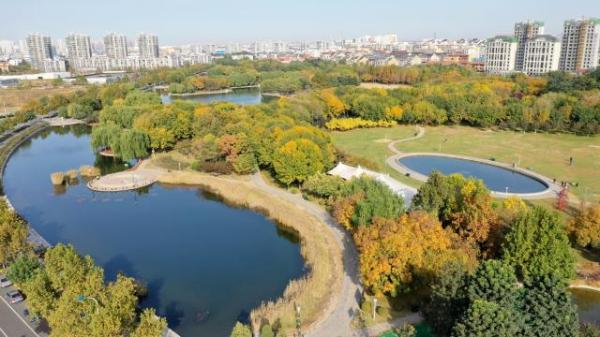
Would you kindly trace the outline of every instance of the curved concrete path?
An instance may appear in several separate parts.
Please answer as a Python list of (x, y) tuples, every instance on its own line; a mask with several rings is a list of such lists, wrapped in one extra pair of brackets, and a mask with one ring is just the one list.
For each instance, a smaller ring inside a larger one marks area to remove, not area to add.
[(423, 153), (417, 152), (405, 153), (397, 149), (396, 145), (400, 143), (411, 141), (421, 138), (425, 135), (425, 129), (417, 125), (418, 131), (415, 136), (394, 141), (388, 144), (388, 149), (394, 154), (386, 159), (386, 163), (395, 170), (404, 175), (409, 174), (411, 178), (424, 182), (427, 181), (428, 177), (401, 164), (398, 160), (404, 157), (416, 155), (429, 155), (442, 156), (472, 161), (502, 168), (514, 171), (541, 181), (549, 187), (545, 191), (534, 193), (508, 193), (495, 191), (491, 191), (492, 195), (497, 198), (506, 198), (515, 196), (527, 200), (555, 198), (562, 189), (559, 185), (555, 183), (549, 178), (532, 171), (518, 167), (514, 167), (508, 164), (489, 160), (466, 156), (441, 153)]

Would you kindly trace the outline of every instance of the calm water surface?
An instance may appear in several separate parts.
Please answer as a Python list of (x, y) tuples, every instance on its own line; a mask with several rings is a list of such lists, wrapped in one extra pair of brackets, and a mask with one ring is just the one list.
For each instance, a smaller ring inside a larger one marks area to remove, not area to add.
[(164, 103), (169, 103), (174, 99), (189, 100), (208, 104), (222, 101), (234, 103), (242, 105), (253, 105), (262, 103), (266, 103), (276, 98), (268, 96), (263, 96), (259, 89), (249, 88), (247, 89), (236, 89), (229, 93), (221, 94), (200, 95), (192, 96), (171, 97), (163, 94), (162, 99)]
[(400, 163), (412, 170), (427, 176), (436, 170), (445, 175), (460, 174), (466, 177), (471, 177), (481, 179), (490, 190), (500, 192), (506, 192), (507, 188), (509, 193), (532, 193), (544, 191), (548, 188), (544, 183), (523, 174), (499, 167), (472, 161), (442, 156), (424, 155), (417, 155), (413, 156), (409, 156), (399, 159)]
[[(91, 255), (105, 269), (107, 279), (114, 279), (119, 271), (145, 281), (149, 286), (150, 295), (141, 305), (157, 308), (158, 312), (168, 318), (170, 326), (184, 337), (201, 336), (227, 336), (235, 321), (263, 301), (279, 297), (289, 281), (302, 275), (304, 266), (296, 240), (287, 233), (283, 233), (270, 221), (263, 216), (249, 210), (229, 207), (215, 197), (197, 188), (185, 188), (156, 185), (142, 192), (96, 193), (89, 191), (83, 183), (58, 190), (52, 187), (49, 176), (51, 172), (68, 170), (86, 164), (97, 164), (106, 172), (123, 169), (123, 164), (109, 159), (98, 159), (91, 151), (88, 127), (49, 130), (22, 145), (9, 160), (5, 175), (5, 192), (19, 213), (52, 244), (71, 243), (82, 253)], [(201, 319), (206, 312), (211, 312), (207, 320)]]
[(578, 307), (581, 322), (592, 323), (600, 326), (600, 292), (591, 290), (581, 289), (570, 289), (573, 298)]

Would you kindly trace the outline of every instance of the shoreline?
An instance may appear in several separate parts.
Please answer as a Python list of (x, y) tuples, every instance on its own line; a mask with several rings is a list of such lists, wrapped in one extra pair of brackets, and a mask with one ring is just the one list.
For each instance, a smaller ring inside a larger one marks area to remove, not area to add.
[[(339, 296), (342, 280), (342, 252), (327, 224), (297, 205), (272, 195), (257, 187), (248, 176), (213, 176), (205, 173), (190, 171), (174, 171), (158, 167), (155, 162), (150, 161), (151, 168), (144, 168), (155, 171), (158, 175), (157, 182), (165, 185), (195, 187), (205, 190), (222, 198), (222, 202), (234, 207), (243, 207), (259, 213), (273, 221), (275, 225), (296, 233), (300, 240), (300, 252), (304, 260), (306, 272), (302, 277), (290, 280), (282, 295), (278, 299), (266, 301), (251, 310), (250, 316), (253, 329), (258, 333), (261, 323), (266, 320), (272, 324), (279, 320), (284, 331), (293, 331), (295, 327), (295, 310), (294, 306), (297, 302), (303, 308), (302, 323), (304, 332), (310, 330), (328, 317), (327, 313), (332, 311)], [(311, 292), (305, 291), (310, 288)]]

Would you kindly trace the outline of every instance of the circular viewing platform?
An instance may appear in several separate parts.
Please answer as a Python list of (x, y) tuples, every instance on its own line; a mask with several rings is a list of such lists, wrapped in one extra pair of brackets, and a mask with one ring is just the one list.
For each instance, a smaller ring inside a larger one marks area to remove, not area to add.
[(157, 181), (157, 176), (146, 170), (133, 170), (111, 174), (93, 179), (87, 183), (87, 187), (93, 191), (104, 192), (118, 192), (138, 189), (151, 185)]

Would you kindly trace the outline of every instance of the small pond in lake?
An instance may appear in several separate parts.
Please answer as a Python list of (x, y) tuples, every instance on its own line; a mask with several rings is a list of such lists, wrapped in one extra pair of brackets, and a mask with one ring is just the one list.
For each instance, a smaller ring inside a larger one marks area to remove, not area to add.
[(445, 175), (460, 174), (466, 177), (470, 177), (481, 179), (490, 190), (500, 192), (519, 193), (532, 193), (541, 192), (549, 188), (546, 184), (537, 179), (509, 169), (470, 160), (442, 156), (430, 155), (411, 155), (399, 159), (400, 163), (409, 169), (424, 175), (428, 176), (434, 171), (438, 171)]
[(114, 279), (120, 271), (148, 283), (150, 296), (142, 302), (143, 306), (156, 308), (159, 314), (167, 317), (170, 326), (184, 337), (207, 336), (223, 337), (228, 335), (236, 320), (243, 317), (261, 302), (281, 296), (288, 282), (303, 275), (304, 265), (297, 239), (279, 228), (264, 216), (250, 210), (228, 206), (216, 197), (198, 188), (156, 185), (138, 192), (96, 193), (86, 189), (84, 180), (65, 189), (54, 189), (50, 181), (50, 173), (76, 168), (94, 163), (106, 172), (121, 170), (124, 163), (96, 156), (92, 151), (88, 127), (79, 126), (47, 130), (22, 145), (9, 160), (4, 177), (4, 190), (18, 212), (43, 236), (52, 244), (71, 242), (81, 254), (90, 254), (100, 266), (104, 266), (107, 279)]
[(162, 95), (162, 101), (167, 104), (175, 100), (189, 100), (209, 104), (223, 101), (224, 102), (229, 102), (244, 105), (253, 105), (263, 103), (267, 103), (273, 100), (277, 99), (277, 97), (263, 95), (258, 88), (246, 88), (244, 89), (235, 89), (229, 93), (215, 94), (207, 94), (183, 96), (176, 96)]

